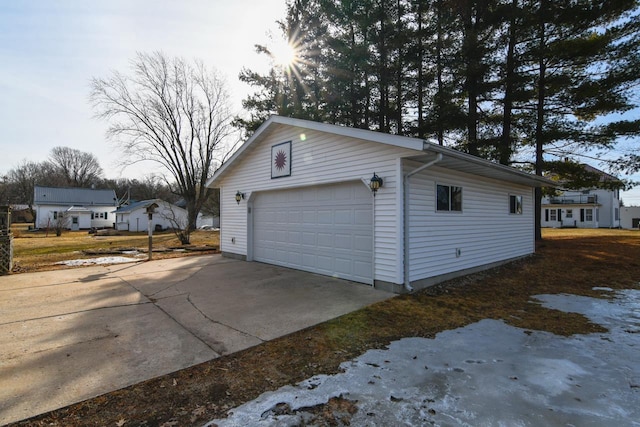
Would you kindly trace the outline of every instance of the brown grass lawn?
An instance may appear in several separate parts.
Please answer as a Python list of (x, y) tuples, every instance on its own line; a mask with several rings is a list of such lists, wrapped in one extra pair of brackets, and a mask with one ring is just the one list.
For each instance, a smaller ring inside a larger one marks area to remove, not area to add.
[[(619, 230), (555, 230), (547, 229), (535, 255), (501, 267), (444, 283), (410, 295), (402, 295), (305, 330), (162, 377), (151, 380), (19, 423), (23, 425), (57, 426), (113, 425), (126, 421), (125, 425), (170, 426), (202, 425), (208, 420), (224, 416), (227, 410), (256, 397), (263, 392), (301, 381), (314, 375), (336, 373), (341, 362), (352, 359), (369, 349), (385, 347), (390, 341), (405, 337), (434, 337), (438, 332), (464, 326), (485, 318), (498, 319), (520, 328), (541, 330), (563, 335), (581, 334), (602, 331), (602, 327), (591, 323), (582, 315), (543, 308), (532, 299), (533, 295), (565, 293), (604, 298), (611, 297), (611, 292), (592, 289), (599, 286), (616, 290), (640, 287), (640, 232)], [(328, 408), (318, 408), (318, 419), (315, 425), (336, 425)]]
[[(101, 236), (89, 234), (85, 231), (65, 231), (58, 238), (52, 230), (48, 234), (43, 231), (34, 232), (28, 231), (26, 224), (12, 227), (14, 238), (14, 269), (15, 273), (65, 268), (69, 268), (54, 263), (65, 260), (92, 258), (114, 253), (121, 249), (137, 249), (143, 251), (148, 251), (148, 235), (144, 232), (118, 232), (118, 235)], [(153, 259), (191, 255), (202, 252), (198, 251), (176, 252), (169, 251), (170, 248), (179, 248), (183, 247), (173, 232), (169, 231), (153, 232), (153, 251), (160, 251), (153, 254)], [(197, 230), (192, 233), (190, 249), (209, 249), (208, 253), (215, 252), (219, 245), (219, 232)]]

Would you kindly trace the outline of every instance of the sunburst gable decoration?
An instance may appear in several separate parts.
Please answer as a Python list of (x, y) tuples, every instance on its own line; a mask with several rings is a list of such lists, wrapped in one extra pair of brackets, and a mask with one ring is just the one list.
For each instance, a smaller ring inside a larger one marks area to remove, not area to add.
[(271, 179), (277, 178), (286, 177), (291, 175), (291, 141), (287, 141), (273, 146), (271, 148)]

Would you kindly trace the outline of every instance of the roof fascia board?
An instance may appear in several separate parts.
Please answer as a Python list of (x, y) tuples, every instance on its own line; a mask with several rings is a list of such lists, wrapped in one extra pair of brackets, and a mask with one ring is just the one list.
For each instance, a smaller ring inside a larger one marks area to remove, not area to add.
[(377, 142), (398, 147), (420, 151), (423, 151), (423, 140), (416, 138), (394, 135), (369, 130), (310, 121), (301, 119), (290, 118), (278, 116), (273, 116), (273, 122), (281, 124), (329, 133), (368, 141)]
[(530, 180), (538, 184), (537, 186), (542, 186), (557, 187), (558, 184), (546, 178), (524, 172), (508, 166), (496, 163), (465, 153), (445, 147), (426, 142), (424, 144), (424, 151), (427, 152), (440, 153), (446, 156), (461, 160), (467, 162), (480, 165), (489, 168)]
[(388, 134), (369, 130), (317, 122), (301, 119), (273, 115), (264, 122), (256, 131), (230, 158), (226, 163), (221, 166), (207, 182), (207, 187), (221, 178), (229, 167), (251, 146), (258, 140), (266, 130), (274, 124), (278, 124), (312, 130), (394, 146), (401, 148), (423, 152), (432, 152), (436, 154), (440, 153), (446, 156), (494, 169), (513, 176), (526, 179), (536, 186), (545, 186), (556, 187), (556, 183), (543, 177), (532, 175), (504, 165), (499, 164), (448, 148), (440, 146), (422, 139)]
[(368, 141), (381, 143), (411, 150), (422, 151), (423, 147), (423, 141), (419, 139), (387, 134), (368, 130), (310, 121), (306, 120), (273, 115), (258, 128), (255, 132), (230, 158), (227, 162), (220, 167), (208, 181), (205, 185), (208, 187), (220, 178), (231, 164), (239, 157), (273, 124), (278, 124), (305, 129), (334, 134), (347, 137)]
[(226, 169), (252, 145), (271, 124), (277, 116), (271, 116), (268, 120), (263, 123), (245, 143), (240, 146), (236, 151), (229, 159), (229, 160), (222, 165), (216, 170), (211, 178), (206, 182), (205, 186), (208, 187), (214, 182), (219, 179), (219, 177), (225, 173)]

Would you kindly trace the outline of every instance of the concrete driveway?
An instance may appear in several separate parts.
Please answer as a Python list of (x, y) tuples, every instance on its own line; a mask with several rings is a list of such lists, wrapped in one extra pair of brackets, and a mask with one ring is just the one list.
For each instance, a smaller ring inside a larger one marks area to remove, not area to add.
[(0, 425), (20, 420), (175, 371), (276, 338), (350, 312), (394, 295), (367, 286), (304, 272), (258, 263), (249, 263), (214, 255), (16, 275), (0, 277), (0, 421)]

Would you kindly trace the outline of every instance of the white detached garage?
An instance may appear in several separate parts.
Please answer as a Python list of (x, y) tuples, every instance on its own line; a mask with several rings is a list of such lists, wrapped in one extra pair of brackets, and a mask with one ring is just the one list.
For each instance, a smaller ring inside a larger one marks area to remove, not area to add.
[[(223, 255), (289, 267), (373, 285), (398, 292), (429, 285), (452, 277), (534, 253), (534, 187), (552, 185), (548, 180), (417, 139), (303, 120), (273, 116), (261, 126), (213, 176), (207, 186), (220, 189), (221, 231), (220, 242)], [(374, 175), (382, 180), (382, 186), (374, 193), (369, 186)]]

